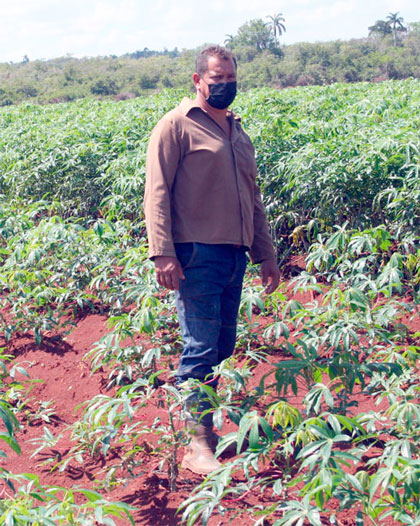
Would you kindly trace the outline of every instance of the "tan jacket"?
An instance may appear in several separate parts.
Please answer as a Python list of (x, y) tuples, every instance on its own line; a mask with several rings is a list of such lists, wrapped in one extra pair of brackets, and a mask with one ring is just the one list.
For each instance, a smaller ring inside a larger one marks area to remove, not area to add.
[(165, 115), (153, 130), (148, 148), (146, 166), (146, 185), (144, 202), (150, 257), (162, 255), (175, 257), (174, 242), (197, 242), (213, 244), (228, 244), (243, 245), (250, 249), (250, 255), (253, 262), (276, 258), (259, 189), (256, 183), (257, 170), (253, 146), (248, 136), (241, 127), (239, 118), (230, 112), (231, 136), (230, 141), (220, 126), (193, 101), (184, 98), (180, 105)]

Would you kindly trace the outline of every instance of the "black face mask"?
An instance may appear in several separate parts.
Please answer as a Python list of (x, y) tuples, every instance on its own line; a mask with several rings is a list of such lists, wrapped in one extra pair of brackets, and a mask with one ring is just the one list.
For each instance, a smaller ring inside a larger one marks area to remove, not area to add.
[(210, 94), (206, 101), (213, 107), (219, 109), (225, 109), (232, 103), (235, 98), (237, 90), (237, 83), (235, 80), (234, 82), (211, 84), (207, 84), (209, 88)]

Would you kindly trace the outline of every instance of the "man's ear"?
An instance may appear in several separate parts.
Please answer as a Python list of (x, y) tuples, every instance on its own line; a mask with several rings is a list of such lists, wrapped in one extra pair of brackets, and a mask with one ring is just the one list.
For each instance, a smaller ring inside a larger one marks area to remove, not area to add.
[(199, 83), (201, 78), (199, 74), (195, 72), (192, 77), (195, 88), (198, 89), (199, 87)]

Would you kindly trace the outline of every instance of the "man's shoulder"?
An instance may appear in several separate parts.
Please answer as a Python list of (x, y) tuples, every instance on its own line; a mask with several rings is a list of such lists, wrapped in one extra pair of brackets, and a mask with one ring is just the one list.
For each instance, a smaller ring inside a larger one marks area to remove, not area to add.
[(172, 122), (181, 120), (186, 117), (191, 110), (197, 106), (195, 102), (185, 97), (178, 105), (169, 111), (163, 116), (161, 120), (170, 121)]
[(241, 124), (241, 117), (233, 111), (231, 110), (229, 110), (229, 114), (230, 114), (234, 122)]
[(158, 123), (170, 123), (176, 121), (179, 116), (179, 107), (177, 106), (169, 111), (161, 117)]
[(236, 130), (237, 134), (240, 136), (246, 137), (249, 141), (250, 139), (248, 134), (243, 127), (241, 117), (235, 113), (231, 111), (231, 121)]

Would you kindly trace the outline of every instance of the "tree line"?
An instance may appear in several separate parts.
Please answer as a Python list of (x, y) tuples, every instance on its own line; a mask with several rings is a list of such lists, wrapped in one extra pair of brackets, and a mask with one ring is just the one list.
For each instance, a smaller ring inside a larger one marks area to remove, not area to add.
[[(420, 78), (420, 22), (406, 23), (399, 13), (390, 13), (384, 20), (378, 20), (367, 29), (368, 34), (365, 38), (311, 43), (305, 42), (288, 45), (281, 44), (281, 37), (286, 30), (286, 20), (280, 12), (269, 16), (248, 21), (241, 26), (235, 35), (226, 35), (224, 44), (232, 48), (238, 58), (239, 70), (239, 88), (245, 90), (256, 87), (269, 86), (279, 88), (307, 85), (323, 85), (338, 82), (378, 81), (390, 79)], [(156, 51), (146, 48), (120, 56), (109, 56), (77, 59), (69, 56), (48, 60), (32, 60), (27, 56), (19, 63), (0, 63), (0, 107), (28, 100), (41, 103), (68, 101), (86, 97), (111, 97), (121, 100), (149, 94), (167, 88), (177, 88), (187, 92), (192, 89), (191, 74), (197, 49)]]

